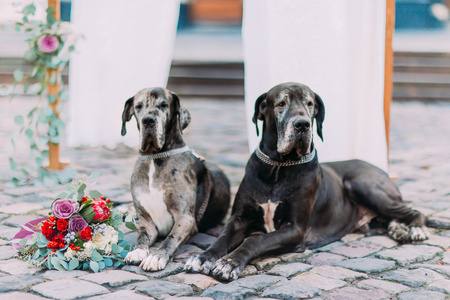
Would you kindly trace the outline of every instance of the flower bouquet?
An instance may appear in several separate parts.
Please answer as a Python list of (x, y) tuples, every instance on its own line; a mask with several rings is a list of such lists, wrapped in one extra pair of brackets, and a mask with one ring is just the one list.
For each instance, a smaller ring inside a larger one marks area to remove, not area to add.
[(71, 184), (68, 188), (71, 192), (64, 192), (58, 195), (52, 205), (49, 217), (32, 221), (23, 226), (12, 242), (15, 249), (21, 253), (20, 257), (28, 262), (32, 267), (44, 266), (49, 269), (68, 270), (81, 269), (85, 270), (90, 269), (95, 272), (108, 267), (118, 267), (124, 264), (123, 259), (131, 248), (123, 238), (123, 233), (118, 229), (122, 222), (122, 213), (112, 208), (113, 203), (96, 191), (92, 191), (87, 195), (85, 195), (86, 184), (79, 182)]

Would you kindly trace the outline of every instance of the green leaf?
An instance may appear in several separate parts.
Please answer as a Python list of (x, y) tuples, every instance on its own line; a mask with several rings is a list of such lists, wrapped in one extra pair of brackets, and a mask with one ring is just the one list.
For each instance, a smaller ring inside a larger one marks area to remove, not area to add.
[(67, 262), (61, 259), (59, 261), (61, 265), (62, 265), (65, 270), (69, 270), (69, 267)]
[(61, 265), (60, 260), (58, 257), (54, 256), (51, 258), (51, 262), (55, 268), (56, 269), (60, 271), (64, 271), (65, 270), (63, 266)]
[(24, 117), (20, 115), (19, 115), (14, 118), (14, 122), (18, 125), (23, 125), (24, 121)]
[(116, 253), (117, 254), (121, 252), (121, 251), (120, 247), (115, 244), (112, 244), (112, 249), (113, 253)]
[(106, 267), (111, 267), (113, 265), (113, 261), (109, 258), (105, 258), (104, 261)]
[(96, 273), (99, 271), (99, 266), (97, 262), (92, 260), (89, 263), (89, 265), (90, 269)]
[(56, 199), (62, 199), (67, 197), (67, 193), (63, 192), (62, 192), (56, 196)]
[(54, 104), (56, 102), (56, 98), (55, 95), (51, 94), (49, 94), (48, 97), (48, 101), (50, 104)]
[(30, 15), (28, 14), (34, 15), (36, 11), (36, 8), (34, 4), (33, 3), (28, 5), (23, 8), (22, 13), (25, 15)]
[(32, 138), (34, 133), (33, 130), (29, 129), (28, 128), (25, 132), (25, 134), (28, 138)]
[(21, 246), (22, 246), (26, 245), (27, 241), (27, 240), (28, 239), (24, 238), (22, 239), (17, 243)]
[(9, 158), (10, 166), (10, 167), (12, 170), (16, 170), (17, 168), (17, 166), (15, 162), (12, 158)]
[(126, 250), (122, 250), (120, 253), (121, 257), (124, 258), (125, 258), (128, 253), (128, 251)]
[[(37, 59), (37, 55), (36, 54), (33, 50), (30, 49), (26, 51), (24, 55), (25, 60), (32, 62), (36, 60)], [(34, 68), (30, 74), (30, 77), (34, 77), (36, 74), (36, 70), (35, 72)]]
[(119, 267), (122, 263), (120, 261), (116, 261), (114, 264), (115, 267)]
[(93, 250), (91, 255), (91, 259), (95, 261), (101, 261), (103, 260), (103, 256), (100, 254), (95, 250)]
[(100, 261), (98, 262), (100, 270), (104, 269), (106, 265), (103, 261)]
[(95, 190), (91, 191), (90, 191), (89, 195), (93, 198), (96, 199), (100, 198), (102, 195), (101, 193)]
[(36, 165), (40, 167), (42, 167), (42, 164), (43, 166), (44, 160), (40, 157), (38, 157), (34, 160), (36, 161)]
[(68, 100), (69, 96), (68, 92), (65, 90), (60, 90), (59, 95), (59, 97), (61, 101), (65, 101)]
[(133, 231), (137, 231), (137, 228), (133, 222), (126, 222), (125, 225), (126, 227)]
[(84, 262), (82, 268), (84, 270), (88, 270), (89, 268), (89, 264), (86, 262)]
[(49, 83), (52, 85), (55, 85), (56, 83), (56, 72), (52, 72), (52, 74), (49, 79)]
[(13, 76), (16, 82), (21, 82), (24, 78), (24, 74), (22, 70), (20, 69), (16, 69), (13, 74)]
[(95, 172), (91, 172), (89, 176), (94, 179), (99, 177), (101, 173), (100, 171), (93, 171)]
[(79, 260), (76, 258), (72, 258), (69, 263), (69, 267), (68, 269), (69, 271), (78, 268), (79, 264)]

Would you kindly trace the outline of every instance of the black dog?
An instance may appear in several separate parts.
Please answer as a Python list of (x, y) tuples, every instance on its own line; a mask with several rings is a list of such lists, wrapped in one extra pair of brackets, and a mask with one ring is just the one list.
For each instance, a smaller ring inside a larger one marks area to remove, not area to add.
[(324, 106), (321, 98), (305, 85), (294, 83), (285, 83), (276, 86), (256, 100), (253, 122), (263, 121), (262, 139), (259, 148), (252, 154), (246, 167), (246, 172), (235, 199), (232, 215), (218, 239), (203, 253), (188, 260), (185, 269), (189, 272), (200, 272), (212, 275), (223, 280), (235, 280), (249, 260), (259, 255), (275, 252), (303, 251), (307, 248), (314, 248), (338, 240), (345, 235), (358, 229), (365, 232), (369, 229), (369, 223), (376, 216), (389, 222), (389, 235), (393, 238), (402, 241), (415, 241), (427, 239), (424, 215), (403, 205), (401, 193), (385, 172), (364, 161), (356, 160), (319, 164), (316, 151), (312, 140), (312, 126), (315, 118), (318, 134), (322, 139), (322, 126), (325, 114)]
[[(127, 263), (140, 263), (144, 270), (157, 271), (165, 268), (171, 256), (176, 252), (180, 245), (199, 230), (203, 231), (216, 225), (223, 219), (228, 209), (230, 200), (230, 192), (228, 179), (222, 171), (214, 165), (206, 163), (188, 148), (185, 144), (182, 137), (182, 130), (186, 128), (190, 121), (190, 116), (188, 111), (180, 105), (180, 100), (176, 94), (166, 89), (160, 88), (150, 88), (142, 90), (126, 101), (122, 117), (122, 135), (126, 134), (126, 124), (134, 115), (140, 132), (139, 153), (131, 180), (131, 189), (135, 208), (139, 218), (139, 234), (135, 249), (124, 258)], [(159, 236), (165, 238), (159, 248), (150, 248)]]

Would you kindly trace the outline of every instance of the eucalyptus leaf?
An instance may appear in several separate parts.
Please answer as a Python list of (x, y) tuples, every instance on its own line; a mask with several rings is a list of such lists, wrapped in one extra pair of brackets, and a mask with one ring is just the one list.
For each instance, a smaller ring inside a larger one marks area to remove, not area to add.
[[(24, 59), (31, 62), (36, 60), (37, 58), (36, 52), (30, 49), (24, 53)], [(34, 77), (36, 74), (36, 73), (34, 68), (30, 74), (30, 77)]]
[(79, 265), (80, 264), (78, 259), (76, 258), (72, 258), (69, 263), (69, 267), (68, 269), (69, 271), (72, 270), (76, 269)]
[(17, 166), (15, 162), (12, 158), (9, 158), (10, 166), (10, 167), (12, 170), (16, 170), (17, 168)]
[(106, 266), (105, 262), (101, 261), (98, 262), (99, 266), (100, 271), (101, 270), (105, 268)]
[(113, 261), (109, 258), (105, 258), (104, 261), (105, 266), (107, 267), (111, 267), (113, 265)]
[(67, 193), (63, 192), (62, 192), (56, 196), (56, 199), (62, 199), (67, 197)]
[(91, 190), (89, 194), (92, 198), (96, 199), (100, 198), (102, 195), (101, 193), (95, 190), (92, 190), (92, 192)]
[(115, 244), (114, 245), (113, 243), (112, 248), (113, 253), (116, 253), (117, 254), (121, 252), (121, 251), (120, 247)]
[(136, 225), (132, 222), (126, 222), (125, 225), (126, 227), (133, 231), (137, 231), (137, 229)]
[(88, 270), (89, 268), (89, 264), (86, 262), (84, 262), (82, 268), (84, 270)]
[(23, 125), (24, 121), (24, 117), (21, 115), (17, 115), (19, 116), (15, 116), (14, 121), (17, 125)]
[(13, 74), (13, 76), (16, 82), (21, 82), (24, 78), (24, 74), (22, 70), (20, 69), (16, 69)]
[(99, 266), (97, 262), (92, 260), (89, 263), (89, 265), (90, 269), (96, 273), (99, 271)]
[(56, 95), (50, 94), (48, 96), (48, 101), (51, 105), (52, 104), (56, 103), (56, 99), (57, 100), (55, 96)]
[(121, 257), (124, 258), (125, 258), (128, 253), (128, 251), (126, 250), (122, 250), (120, 253)]
[(59, 261), (61, 265), (62, 265), (65, 270), (69, 270), (69, 267), (67, 262), (63, 260), (60, 259)]
[(91, 172), (89, 176), (94, 179), (99, 177), (101, 173), (100, 171), (93, 171), (95, 172)]
[(56, 269), (60, 271), (64, 271), (65, 270), (63, 266), (61, 265), (60, 260), (58, 257), (54, 256), (51, 257), (51, 262), (55, 268)]
[(24, 238), (22, 239), (17, 243), (21, 246), (22, 246), (26, 245), (27, 241), (27, 240), (28, 239)]

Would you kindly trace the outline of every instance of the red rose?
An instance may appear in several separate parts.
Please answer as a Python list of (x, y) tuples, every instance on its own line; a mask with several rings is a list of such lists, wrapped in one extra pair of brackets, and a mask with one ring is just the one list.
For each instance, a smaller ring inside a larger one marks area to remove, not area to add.
[(47, 228), (46, 233), (47, 234), (44, 234), (47, 240), (53, 240), (51, 239), (55, 236), (56, 232), (53, 228)]
[(52, 242), (54, 242), (58, 244), (59, 244), (59, 245), (64, 243), (64, 236), (60, 234), (58, 235), (57, 235), (52, 238)]
[(85, 228), (79, 232), (79, 238), (84, 241), (88, 241), (92, 239), (92, 231), (90, 227), (87, 227)]
[(59, 219), (56, 223), (57, 225), (57, 229), (62, 232), (66, 231), (67, 229), (68, 224), (67, 220), (63, 219)]

